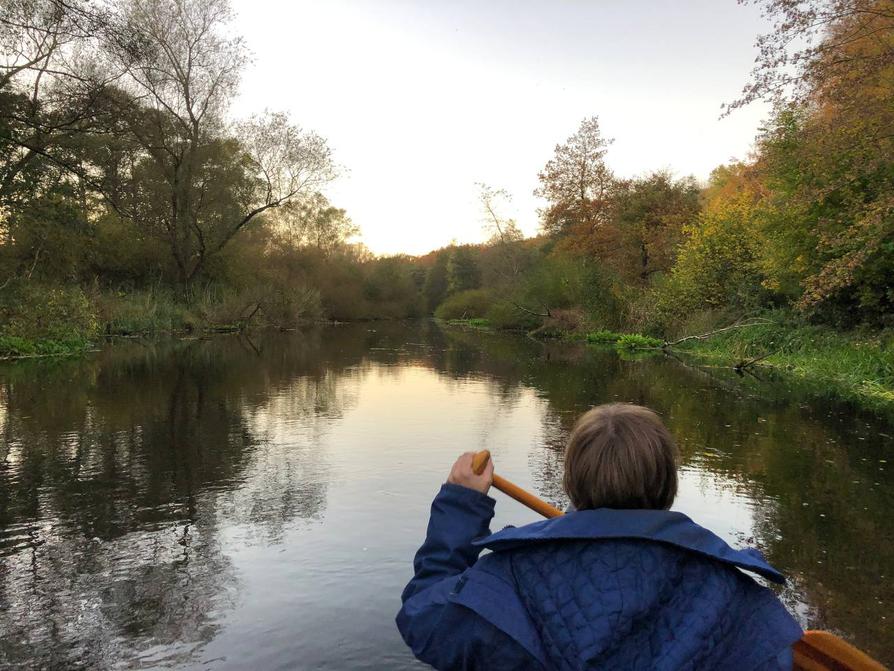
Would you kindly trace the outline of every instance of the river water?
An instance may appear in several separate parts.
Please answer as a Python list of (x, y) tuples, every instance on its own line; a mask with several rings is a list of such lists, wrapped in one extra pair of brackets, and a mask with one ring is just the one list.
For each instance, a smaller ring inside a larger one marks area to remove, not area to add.
[[(393, 623), (414, 552), (423, 539), (429, 504), (458, 452), (490, 448), (499, 473), (561, 506), (562, 444), (575, 417), (592, 405), (621, 399), (651, 406), (663, 415), (682, 448), (681, 488), (676, 507), (734, 544), (759, 546), (792, 580), (780, 595), (804, 626), (835, 630), (890, 665), (894, 660), (894, 426), (891, 419), (869, 414), (827, 397), (827, 390), (696, 366), (662, 356), (626, 358), (608, 350), (418, 323), (328, 327), (310, 331), (153, 342), (118, 341), (83, 359), (7, 364), (0, 371), (0, 668), (356, 669), (422, 669), (406, 652)], [(496, 528), (535, 520), (535, 515), (498, 493)]]

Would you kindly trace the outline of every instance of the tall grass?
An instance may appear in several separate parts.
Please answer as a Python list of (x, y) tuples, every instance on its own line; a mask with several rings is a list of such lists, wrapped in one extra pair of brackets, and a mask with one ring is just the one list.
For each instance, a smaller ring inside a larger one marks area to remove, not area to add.
[(894, 402), (894, 332), (857, 333), (841, 333), (825, 327), (778, 322), (761, 324), (717, 334), (709, 339), (684, 343), (680, 348), (733, 364), (757, 360), (755, 364), (784, 370), (801, 377), (832, 384), (857, 397), (886, 402)]

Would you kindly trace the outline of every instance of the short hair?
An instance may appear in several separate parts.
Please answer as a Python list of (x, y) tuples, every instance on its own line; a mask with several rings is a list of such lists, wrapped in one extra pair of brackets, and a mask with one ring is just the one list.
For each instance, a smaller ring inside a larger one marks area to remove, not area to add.
[(576, 510), (602, 508), (631, 509), (669, 509), (677, 493), (677, 449), (673, 438), (656, 413), (645, 407), (627, 403), (613, 403), (593, 408), (578, 419), (569, 437), (565, 453), (564, 489)]

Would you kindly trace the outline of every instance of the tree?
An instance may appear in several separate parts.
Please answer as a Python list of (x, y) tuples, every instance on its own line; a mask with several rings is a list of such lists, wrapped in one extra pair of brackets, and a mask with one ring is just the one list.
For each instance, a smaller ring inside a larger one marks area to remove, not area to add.
[(460, 246), (454, 248), (447, 263), (447, 275), (448, 293), (452, 294), (471, 289), (477, 289), (480, 285), (480, 272), (469, 246)]
[(80, 0), (4, 0), (0, 5), (0, 206), (17, 207), (31, 197), (38, 197), (63, 179), (90, 182), (90, 170), (82, 161), (77, 149), (87, 135), (104, 133), (105, 111), (102, 96), (120, 73), (105, 66), (93, 47), (100, 36), (109, 33), (107, 12)]
[(524, 260), (520, 248), (520, 244), (524, 236), (514, 219), (503, 217), (499, 210), (512, 199), (505, 189), (496, 189), (484, 184), (479, 184), (479, 198), (484, 219), (484, 228), (490, 235), (485, 245), (494, 251), (490, 256), (490, 268), (498, 278), (504, 281), (510, 281), (521, 273)]
[(607, 201), (613, 182), (613, 175), (603, 160), (609, 146), (614, 140), (602, 138), (597, 116), (583, 119), (577, 132), (568, 138), (564, 144), (556, 145), (553, 158), (549, 160), (538, 176), (540, 186), (533, 192), (536, 196), (544, 198), (550, 205), (540, 212), (544, 230), (551, 234), (573, 233), (585, 236), (593, 232), (603, 221)]
[(447, 295), (448, 291), (448, 261), (450, 256), (449, 252), (443, 251), (439, 251), (436, 255), (433, 265), (429, 267), (426, 273), (423, 291), (427, 310), (432, 313), (444, 299)]
[[(120, 116), (144, 153), (136, 168), (143, 179), (134, 179), (130, 196), (114, 203), (117, 208), (169, 246), (179, 282), (186, 290), (211, 258), (261, 213), (313, 192), (335, 175), (326, 141), (291, 124), (286, 114), (273, 114), (254, 118), (236, 127), (238, 144), (226, 138), (224, 115), (247, 57), (241, 38), (229, 36), (225, 29), (233, 17), (227, 0), (129, 0), (119, 18), (133, 38), (113, 40), (108, 47), (120, 65), (127, 67), (128, 77), (124, 83), (130, 94)], [(152, 191), (146, 194), (141, 182), (149, 183)]]
[(758, 228), (756, 209), (761, 200), (763, 189), (754, 166), (737, 163), (715, 169), (703, 194), (705, 206), (698, 218), (684, 227), (684, 240), (679, 249), (669, 282), (658, 294), (662, 310), (678, 319), (684, 319), (695, 310), (731, 308), (742, 311), (761, 306), (765, 301), (768, 292), (760, 266), (761, 255), (765, 253), (766, 243)]
[(359, 229), (354, 225), (344, 209), (334, 207), (321, 193), (315, 193), (308, 197), (291, 201), (277, 211), (275, 221), (282, 227), (289, 242), (295, 246), (310, 246), (327, 256), (359, 233)]
[(624, 180), (617, 183), (611, 201), (611, 218), (598, 234), (598, 256), (628, 281), (643, 284), (647, 283), (653, 274), (669, 270), (674, 262), (678, 245), (681, 241), (684, 227), (694, 221), (699, 211), (699, 189), (693, 177), (676, 180), (667, 172), (660, 171), (639, 179)]
[[(894, 29), (894, 4), (889, 0), (739, 0), (740, 4), (761, 5), (765, 17), (773, 22), (773, 29), (757, 38), (758, 56), (749, 81), (742, 90), (739, 98), (724, 107), (726, 114), (757, 100), (765, 99), (779, 105), (789, 101), (804, 101), (813, 96), (815, 92), (837, 84), (842, 78), (875, 80), (878, 73), (890, 68), (894, 51), (890, 36)], [(874, 42), (872, 49), (855, 49), (856, 44)]]

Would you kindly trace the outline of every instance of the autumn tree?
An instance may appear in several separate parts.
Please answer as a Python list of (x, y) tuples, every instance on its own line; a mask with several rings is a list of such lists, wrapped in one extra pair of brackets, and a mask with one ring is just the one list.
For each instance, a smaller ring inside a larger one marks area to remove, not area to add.
[(684, 227), (694, 221), (699, 211), (699, 189), (693, 177), (676, 180), (667, 172), (659, 171), (642, 178), (617, 181), (611, 200), (609, 220), (598, 233), (596, 249), (598, 257), (628, 282), (646, 284), (655, 273), (668, 271), (674, 263), (678, 246), (682, 239)]
[(889, 278), (894, 269), (894, 159), (894, 7), (892, 0), (768, 0), (762, 3), (766, 12), (776, 23), (774, 31), (759, 38), (760, 55), (750, 82), (731, 109), (762, 97), (776, 104), (775, 116), (759, 140), (759, 159), (769, 190), (764, 220), (769, 243), (770, 279), (794, 297), (802, 311), (844, 322), (877, 318), (894, 310)]
[(533, 194), (546, 200), (549, 206), (540, 211), (543, 229), (550, 234), (570, 234), (586, 237), (604, 222), (607, 204), (613, 182), (613, 175), (604, 160), (608, 148), (613, 140), (603, 138), (597, 116), (583, 119), (577, 131), (562, 144), (556, 145), (553, 156), (538, 175), (540, 184)]

